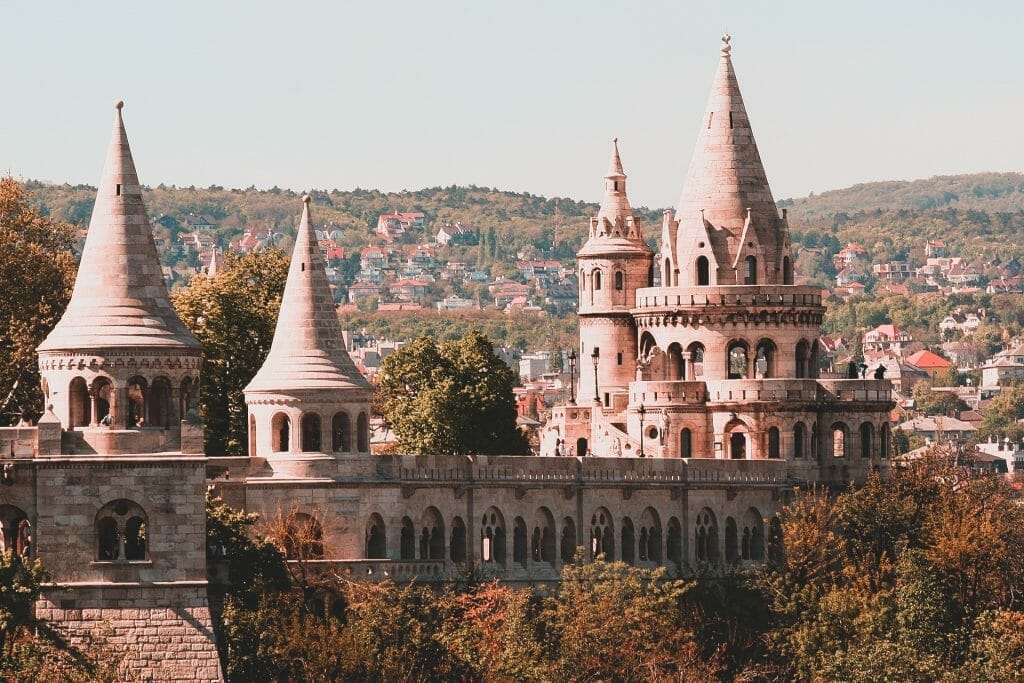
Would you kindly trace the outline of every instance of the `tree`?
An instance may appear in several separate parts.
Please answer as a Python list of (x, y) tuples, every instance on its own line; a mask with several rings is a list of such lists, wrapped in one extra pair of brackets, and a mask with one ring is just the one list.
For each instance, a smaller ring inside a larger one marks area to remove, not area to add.
[(9, 176), (0, 179), (0, 279), (4, 291), (0, 301), (0, 424), (11, 424), (21, 417), (36, 418), (44, 411), (36, 349), (57, 323), (66, 308), (73, 287), (77, 265), (72, 249), (75, 234), (71, 225), (48, 218), (29, 205), (30, 194), (22, 185)]
[(933, 390), (930, 382), (921, 381), (913, 386), (912, 395), (915, 401), (915, 410), (922, 415), (939, 416), (948, 416), (962, 410), (966, 410), (967, 406), (954, 393)]
[(462, 339), (437, 344), (432, 337), (422, 337), (384, 359), (379, 377), (378, 399), (382, 412), (398, 438), (400, 449), (413, 453), (442, 454), (527, 454), (528, 442), (516, 424), (516, 410), (512, 389), (514, 381), (511, 369), (494, 353), (491, 340), (475, 331)]
[(229, 254), (224, 269), (211, 278), (195, 275), (188, 287), (175, 293), (171, 299), (181, 318), (204, 347), (204, 360), (201, 377), (200, 410), (206, 426), (206, 453), (221, 454), (245, 452), (247, 441), (247, 413), (243, 390), (263, 364), (272, 343), (282, 295), (287, 278), (288, 258), (279, 249), (267, 249), (240, 256)]

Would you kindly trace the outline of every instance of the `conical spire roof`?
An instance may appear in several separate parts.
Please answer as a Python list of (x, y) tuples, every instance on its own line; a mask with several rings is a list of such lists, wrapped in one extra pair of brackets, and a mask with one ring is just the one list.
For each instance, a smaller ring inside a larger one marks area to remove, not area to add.
[(786, 230), (777, 210), (753, 134), (731, 59), (730, 35), (726, 34), (722, 39), (721, 56), (694, 152), (676, 211), (676, 218), (681, 224), (681, 241), (684, 227), (704, 231), (706, 221), (719, 263), (733, 262), (749, 217), (749, 226), (756, 236), (759, 247), (768, 258), (775, 261), (780, 257)]
[(615, 251), (650, 252), (641, 235), (639, 223), (635, 218), (628, 198), (626, 186), (627, 176), (624, 172), (618, 147), (618, 139), (614, 138), (608, 169), (605, 175), (605, 194), (601, 201), (597, 216), (591, 220), (589, 239), (577, 256), (595, 255), (599, 253), (607, 253), (610, 249)]
[(183, 324), (170, 303), (121, 114), (123, 102), (117, 102), (113, 131), (72, 296), (64, 315), (38, 350), (125, 347), (179, 347), (200, 348), (200, 344)]
[(303, 199), (304, 207), (294, 247), (286, 285), (271, 349), (262, 367), (247, 387), (245, 392), (270, 392), (309, 389), (369, 389), (369, 384), (359, 372), (346, 351), (341, 328), (310, 215), (310, 198), (307, 194)]

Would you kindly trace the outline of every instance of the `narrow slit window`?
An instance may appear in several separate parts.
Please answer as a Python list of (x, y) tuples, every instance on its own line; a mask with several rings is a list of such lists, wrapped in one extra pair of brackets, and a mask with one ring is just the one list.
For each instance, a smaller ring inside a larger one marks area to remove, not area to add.
[(710, 129), (711, 127), (714, 114), (714, 112), (710, 112), (709, 115), (707, 124), (707, 128)]
[(116, 196), (121, 196), (121, 184), (119, 183), (117, 184), (116, 185)]
[(731, 130), (733, 127), (733, 114), (730, 110), (729, 117), (729, 126)]

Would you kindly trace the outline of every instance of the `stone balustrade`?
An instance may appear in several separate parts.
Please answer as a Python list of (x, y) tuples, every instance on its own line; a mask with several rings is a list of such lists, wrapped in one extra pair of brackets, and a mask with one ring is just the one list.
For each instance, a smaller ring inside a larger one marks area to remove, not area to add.
[(730, 286), (718, 286), (654, 287), (638, 289), (636, 293), (636, 310), (659, 309), (699, 309), (713, 307), (781, 307), (788, 308), (795, 307), (818, 308), (822, 306), (821, 288), (811, 286), (755, 285), (732, 285)]

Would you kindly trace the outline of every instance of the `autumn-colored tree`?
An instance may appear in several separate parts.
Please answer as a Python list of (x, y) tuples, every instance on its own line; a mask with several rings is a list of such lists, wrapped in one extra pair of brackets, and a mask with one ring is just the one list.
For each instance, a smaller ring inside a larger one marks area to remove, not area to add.
[(0, 300), (0, 425), (12, 424), (22, 418), (36, 419), (44, 409), (36, 349), (58, 322), (70, 298), (77, 267), (76, 259), (71, 248), (74, 242), (74, 230), (70, 225), (47, 217), (31, 206), (29, 193), (22, 184), (9, 176), (0, 178), (0, 281), (4, 290)]
[(278, 249), (266, 249), (241, 256), (228, 255), (224, 268), (213, 277), (195, 276), (188, 287), (174, 293), (172, 301), (179, 315), (205, 349), (201, 378), (200, 410), (206, 427), (205, 437), (206, 453), (219, 455), (245, 453), (248, 441), (247, 412), (243, 391), (264, 362), (272, 342), (282, 295), (287, 278), (288, 258)]

